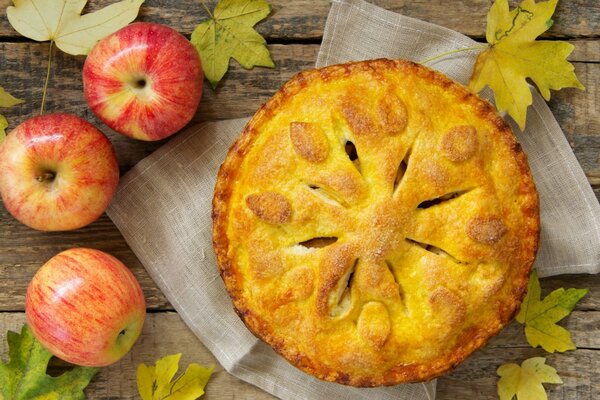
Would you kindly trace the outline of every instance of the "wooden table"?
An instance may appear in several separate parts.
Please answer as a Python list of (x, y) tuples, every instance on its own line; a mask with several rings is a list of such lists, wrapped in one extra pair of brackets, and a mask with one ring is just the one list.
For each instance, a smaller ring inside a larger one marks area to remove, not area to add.
[[(6, 358), (7, 350), (4, 333), (7, 329), (18, 330), (24, 321), (24, 295), (29, 281), (40, 266), (58, 252), (71, 247), (88, 246), (110, 252), (129, 266), (142, 285), (147, 301), (148, 315), (142, 336), (132, 351), (120, 362), (101, 371), (86, 391), (90, 399), (137, 399), (135, 368), (139, 362), (149, 363), (167, 354), (183, 352), (182, 366), (191, 362), (216, 363), (212, 356), (187, 328), (146, 272), (111, 221), (105, 216), (86, 228), (74, 232), (46, 233), (34, 231), (20, 224), (0, 206), (0, 355)], [(503, 362), (518, 362), (535, 355), (545, 355), (564, 380), (564, 385), (547, 385), (552, 399), (600, 399), (600, 276), (579, 276), (552, 277), (541, 281), (544, 293), (559, 287), (588, 287), (590, 291), (563, 324), (571, 331), (578, 350), (554, 356), (528, 346), (520, 326), (514, 322), (484, 348), (438, 382), (438, 399), (470, 398), (477, 399), (496, 398), (496, 368)], [(328, 0), (271, 0), (273, 11), (270, 17), (256, 28), (267, 38), (276, 69), (257, 68), (251, 71), (242, 70), (235, 62), (217, 90), (213, 91), (205, 85), (202, 103), (194, 121), (201, 121), (248, 116), (296, 72), (314, 65), (330, 5)], [(567, 40), (576, 46), (571, 56), (577, 75), (588, 91), (569, 89), (553, 94), (550, 106), (566, 135), (596, 194), (600, 197), (600, 5), (597, 0), (566, 0), (559, 3), (552, 27), (544, 38)], [(0, 16), (0, 85), (16, 96), (26, 100), (24, 105), (2, 110), (13, 127), (38, 113), (46, 69), (48, 43), (35, 43), (18, 35), (10, 26), (3, 11)], [(116, 148), (122, 174), (163, 143), (148, 143), (130, 140), (108, 129), (88, 109), (83, 97), (81, 74), (84, 58), (56, 52), (46, 107), (48, 112), (61, 111), (73, 113), (91, 121), (108, 135)], [(427, 0), (374, 0), (382, 7), (454, 29), (480, 40), (484, 38), (486, 16), (491, 0), (467, 0), (451, 2), (438, 2)], [(140, 20), (164, 23), (173, 27), (189, 37), (195, 25), (206, 17), (199, 0), (146, 0), (141, 12)], [(272, 396), (231, 376), (218, 365), (207, 389), (206, 399), (268, 399)], [(107, 4), (113, 0), (91, 0), (87, 10), (91, 11)], [(0, 9), (5, 10), (11, 0), (0, 0)], [(206, 1), (212, 9), (216, 1)]]

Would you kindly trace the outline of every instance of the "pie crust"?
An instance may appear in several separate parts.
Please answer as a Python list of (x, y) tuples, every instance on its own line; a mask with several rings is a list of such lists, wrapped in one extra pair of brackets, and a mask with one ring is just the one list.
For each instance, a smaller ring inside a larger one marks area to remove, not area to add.
[(299, 73), (257, 111), (229, 152), (218, 174), (213, 203), (213, 240), (220, 272), (236, 310), (249, 329), (297, 367), (323, 380), (365, 387), (429, 380), (451, 369), (484, 344), (513, 318), (521, 303), (538, 246), (539, 226), (538, 198), (526, 158), (511, 130), (490, 104), (442, 74), (409, 61), (381, 59), (333, 66)]

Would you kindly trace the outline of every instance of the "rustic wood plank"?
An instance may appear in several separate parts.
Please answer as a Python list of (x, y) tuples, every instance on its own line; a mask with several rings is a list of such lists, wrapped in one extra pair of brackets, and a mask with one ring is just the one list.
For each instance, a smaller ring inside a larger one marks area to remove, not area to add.
[(438, 380), (437, 393), (437, 400), (454, 399), (497, 400), (496, 387), (498, 379), (496, 371), (501, 364), (509, 362), (520, 364), (526, 359), (532, 357), (545, 357), (547, 364), (556, 368), (563, 381), (563, 385), (544, 384), (549, 399), (564, 399), (591, 400), (600, 398), (600, 380), (597, 373), (600, 369), (600, 355), (597, 350), (580, 349), (562, 354), (558, 353), (549, 354), (540, 349), (524, 348), (499, 348), (485, 347), (468, 359), (454, 371)]
[[(600, 350), (600, 311), (574, 311), (567, 317), (558, 324), (568, 329), (571, 333), (572, 340), (578, 348)], [(525, 347), (523, 348), (531, 347), (528, 343), (524, 334), (523, 326), (514, 320), (503, 330), (501, 334), (492, 339), (487, 346), (492, 348)], [(580, 282), (577, 286), (582, 286)], [(542, 285), (545, 285), (542, 280)]]
[[(94, 247), (112, 254), (128, 266), (139, 281), (145, 295), (148, 309), (153, 310), (173, 310), (172, 306), (151, 279), (135, 255), (130, 249), (113, 223), (104, 214), (100, 219), (89, 226), (77, 231), (47, 233), (32, 230), (21, 224), (10, 216), (4, 207), (0, 207), (0, 218), (3, 228), (0, 232), (0, 311), (24, 311), (24, 298), (28, 284), (38, 268), (58, 252), (74, 247)], [(589, 288), (590, 292), (577, 306), (576, 310), (600, 310), (600, 275), (568, 275), (542, 279), (544, 295), (557, 288), (566, 287)], [(597, 194), (600, 199), (600, 188)]]
[[(89, 227), (77, 232), (53, 233), (35, 232), (13, 220), (4, 208), (0, 206), (0, 219), (4, 228), (0, 231), (0, 310), (22, 310), (25, 288), (37, 268), (53, 255), (69, 247), (80, 246), (95, 247), (112, 252), (130, 266), (143, 285), (150, 309), (171, 309), (170, 305), (152, 282), (115, 227), (105, 216)], [(277, 69), (257, 68), (251, 71), (242, 70), (235, 64), (220, 88), (215, 93), (207, 87), (204, 92), (204, 99), (197, 116), (198, 121), (249, 115), (283, 83), (298, 71), (312, 66), (318, 50), (318, 45), (272, 45), (271, 49), (277, 64)], [(581, 81), (588, 87), (586, 92), (569, 89), (554, 94), (550, 106), (567, 135), (579, 160), (592, 184), (600, 185), (600, 116), (597, 111), (600, 107), (600, 63), (576, 63), (576, 69)], [(109, 130), (88, 110), (83, 97), (80, 73), (83, 59), (57, 53), (49, 95), (48, 110), (69, 111), (90, 120), (108, 134), (116, 148), (123, 173), (165, 142), (149, 143), (132, 140)], [(1, 85), (28, 102), (22, 105), (4, 111), (13, 126), (37, 113), (46, 66), (36, 60), (46, 60), (48, 44), (26, 43), (0, 43), (0, 65), (4, 65)], [(599, 40), (593, 41), (577, 41), (576, 48), (582, 48), (580, 55), (596, 57)], [(600, 199), (600, 189), (596, 188), (597, 195)]]
[[(203, 94), (203, 100), (195, 118), (196, 122), (219, 119), (243, 117), (252, 115), (259, 104), (264, 102), (286, 81), (298, 71), (313, 67), (319, 45), (295, 45), (274, 45), (270, 47), (277, 65), (275, 69), (258, 68), (248, 71), (241, 68), (234, 62), (231, 69), (217, 90), (213, 92), (206, 84)], [(554, 93), (549, 105), (570, 141), (578, 158), (589, 177), (600, 178), (600, 170), (597, 155), (600, 151), (600, 115), (597, 111), (600, 107), (600, 64), (595, 62), (575, 62), (576, 73), (588, 90), (567, 89)], [(83, 62), (83, 57), (74, 57), (58, 52), (49, 89), (47, 111), (68, 111), (89, 120), (107, 133), (116, 146), (122, 171), (126, 171), (141, 159), (152, 152), (165, 142), (148, 143), (132, 140), (112, 131), (101, 123), (87, 107), (82, 90), (81, 70)], [(43, 60), (47, 57), (48, 45), (33, 43), (0, 43), (0, 63), (3, 67), (0, 84), (14, 95), (24, 99), (26, 103), (3, 111), (9, 120), (11, 128), (28, 118), (37, 114), (46, 70)], [(600, 41), (575, 41), (578, 58), (589, 57), (600, 60)]]
[(26, 227), (11, 217), (2, 205), (0, 209), (0, 219), (2, 227), (0, 234), (0, 311), (24, 311), (24, 300), (27, 287), (35, 272), (47, 261), (58, 252), (74, 247), (87, 247), (96, 248), (111, 253), (129, 267), (140, 283), (149, 309), (172, 309), (172, 307), (159, 289), (155, 285), (142, 265), (126, 243), (117, 229), (107, 216), (103, 215), (99, 220), (84, 228), (76, 231), (47, 233), (33, 230)]
[[(159, 358), (169, 354), (182, 353), (179, 369), (184, 371), (189, 363), (198, 363), (204, 365), (215, 365), (215, 371), (206, 388), (206, 393), (201, 399), (240, 399), (253, 400), (274, 399), (269, 394), (230, 375), (221, 367), (212, 355), (186, 326), (176, 313), (160, 313), (158, 314), (148, 314), (142, 334), (130, 353), (117, 363), (113, 365), (102, 369), (87, 388), (86, 393), (88, 399), (117, 399), (126, 400), (139, 398), (136, 386), (136, 375), (137, 365), (141, 363), (152, 364)], [(20, 331), (21, 327), (25, 320), (24, 313), (0, 313), (0, 358), (7, 359), (8, 351), (5, 335), (6, 330)]]
[[(527, 346), (517, 347), (523, 344), (522, 335), (510, 327), (504, 331), (485, 348), (477, 352), (451, 373), (438, 380), (438, 400), (463, 398), (496, 399), (496, 387), (497, 377), (495, 372), (499, 365), (505, 362), (514, 362), (521, 363), (524, 359), (534, 356), (544, 356), (548, 359), (547, 363), (555, 367), (564, 381), (564, 385), (547, 385), (550, 399), (594, 399), (600, 397), (600, 380), (596, 372), (600, 369), (600, 350), (580, 349), (563, 354), (548, 354), (539, 349), (533, 349)], [(215, 374), (207, 387), (206, 399), (269, 399), (274, 398), (259, 389), (242, 382), (225, 372), (201, 343), (189, 330), (176, 313), (162, 313), (149, 314), (141, 337), (130, 353), (115, 365), (102, 369), (87, 390), (88, 397), (95, 399), (130, 399), (137, 398), (135, 370), (138, 363), (150, 363), (162, 356), (179, 352), (183, 352), (181, 367), (191, 362), (217, 365)], [(0, 313), (0, 326), (6, 329), (19, 330), (24, 320), (24, 315), (20, 313)], [(7, 357), (7, 349), (3, 330), (0, 334), (0, 357)], [(573, 313), (571, 320), (578, 318), (584, 320), (589, 313)], [(580, 339), (575, 329), (574, 336), (576, 342)], [(590, 335), (599, 331), (596, 318), (596, 329)], [(568, 328), (574, 329), (571, 321)]]
[[(548, 385), (551, 399), (600, 399), (599, 357), (600, 327), (600, 276), (575, 275), (542, 279), (544, 293), (559, 287), (588, 287), (591, 291), (578, 305), (575, 312), (562, 323), (571, 330), (579, 350), (564, 354), (548, 355), (527, 345), (520, 325), (512, 323), (484, 349), (473, 356), (452, 373), (440, 379), (438, 386), (438, 399), (472, 398), (495, 399), (496, 369), (502, 362), (520, 362), (534, 355), (548, 356), (548, 363), (556, 367), (565, 381), (563, 386)], [(313, 66), (329, 8), (329, 0), (272, 1), (274, 13), (256, 28), (272, 43), (291, 43), (287, 45), (275, 44), (270, 46), (277, 68), (243, 71), (234, 61), (230, 72), (216, 92), (205, 89), (203, 103), (194, 121), (200, 121), (248, 116), (294, 73)], [(105, 216), (90, 226), (76, 232), (54, 233), (35, 232), (18, 223), (0, 205), (0, 318), (0, 357), (6, 357), (5, 329), (18, 329), (24, 320), (23, 303), (26, 287), (38, 267), (56, 253), (69, 247), (87, 246), (109, 251), (127, 264), (141, 283), (150, 310), (172, 310), (171, 306), (149, 277), (110, 220)], [(565, 132), (599, 199), (600, 193), (600, 70), (600, 9), (596, 0), (560, 1), (548, 38), (571, 38), (576, 47), (570, 59), (575, 62), (577, 74), (587, 88), (586, 92), (569, 89), (554, 94), (550, 106)], [(102, 371), (89, 388), (88, 398), (109, 399), (136, 399), (135, 368), (139, 362), (149, 363), (166, 354), (184, 352), (182, 365), (192, 362), (214, 363), (214, 358), (185, 326), (176, 313), (168, 312), (150, 313), (140, 342), (123, 361)], [(32, 43), (22, 38), (11, 28), (3, 11), (0, 15), (0, 37), (17, 43), (0, 43), (0, 84), (28, 102), (5, 112), (12, 126), (37, 113), (45, 71), (48, 44)], [(90, 120), (108, 134), (117, 149), (121, 170), (126, 171), (165, 142), (147, 143), (130, 140), (104, 127), (84, 105), (80, 75), (84, 57), (73, 57), (57, 52), (48, 110), (69, 111)], [(443, 25), (477, 38), (483, 37), (490, 0), (466, 0), (449, 5), (425, 0), (373, 0), (376, 4), (407, 15)], [(197, 0), (146, 0), (141, 15), (142, 20), (165, 23), (187, 35), (206, 16)], [(207, 389), (206, 399), (271, 399), (269, 395), (230, 376), (219, 366)], [(115, 0), (91, 0), (86, 10), (93, 11)], [(0, 9), (5, 9), (12, 0), (0, 0)], [(210, 8), (217, 2), (208, 0)], [(299, 40), (307, 44), (290, 44)]]
[[(490, 0), (466, 0), (449, 4), (442, 2), (432, 2), (428, 0), (372, 0), (371, 2), (389, 10), (444, 26), (474, 37), (481, 37), (485, 36), (486, 15), (490, 6)], [(295, 40), (318, 40), (322, 37), (326, 19), (330, 8), (330, 0), (271, 0), (272, 12), (269, 17), (258, 25), (257, 30), (271, 42)], [(554, 17), (554, 24), (545, 37), (597, 37), (600, 33), (600, 11), (595, 0), (560, 1)], [(190, 35), (197, 24), (207, 19), (207, 15), (197, 0), (146, 0), (140, 14), (140, 20), (161, 23), (169, 25), (186, 35)], [(19, 37), (9, 24), (5, 13), (0, 13), (0, 37)], [(115, 0), (91, 0), (85, 11), (93, 11), (113, 2)], [(0, 9), (3, 10), (11, 4), (11, 0), (0, 0)], [(211, 9), (216, 5), (216, 0), (205, 1)], [(518, 1), (511, 0), (511, 6), (515, 7)]]

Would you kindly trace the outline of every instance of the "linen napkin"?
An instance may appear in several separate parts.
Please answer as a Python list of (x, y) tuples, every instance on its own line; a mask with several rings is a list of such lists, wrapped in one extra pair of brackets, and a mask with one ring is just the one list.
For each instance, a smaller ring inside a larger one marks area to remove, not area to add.
[[(189, 327), (215, 356), (228, 372), (284, 400), (309, 399), (321, 400), (342, 399), (435, 399), (435, 382), (368, 389), (358, 389), (320, 381), (296, 369), (250, 333), (235, 313), (218, 273), (211, 242), (211, 204), (216, 175), (230, 145), (243, 129), (247, 119), (203, 123), (189, 128), (142, 161), (123, 177), (117, 193), (107, 212), (141, 262)], [(534, 92), (534, 104), (529, 110), (526, 133), (521, 133), (513, 126), (527, 154), (541, 199), (542, 225), (541, 245), (536, 264), (540, 276), (568, 273), (597, 273), (600, 267), (600, 207), (560, 128), (540, 96)], [(472, 40), (454, 31), (387, 11), (361, 0), (334, 0), (327, 20), (322, 47), (318, 55), (317, 66), (378, 57), (403, 58), (419, 61), (452, 49), (473, 46)], [(429, 65), (462, 82), (467, 81), (474, 58), (466, 53), (442, 59)]]

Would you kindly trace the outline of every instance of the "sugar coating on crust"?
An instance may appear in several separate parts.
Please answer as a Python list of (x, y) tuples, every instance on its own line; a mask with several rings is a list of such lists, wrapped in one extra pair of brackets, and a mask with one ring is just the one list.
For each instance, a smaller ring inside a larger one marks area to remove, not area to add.
[(290, 125), (290, 139), (296, 153), (307, 160), (315, 163), (319, 163), (323, 161), (327, 158), (329, 151), (329, 147), (327, 138), (318, 125), (305, 122), (292, 122)]
[(375, 386), (429, 380), (453, 368), (500, 330), (515, 314), (523, 297), (538, 244), (539, 224), (538, 199), (526, 159), (507, 124), (499, 117), (490, 104), (439, 73), (403, 60), (375, 60), (327, 67), (298, 74), (256, 113), (231, 149), (219, 173), (213, 204), (213, 238), (220, 271), (237, 311), (249, 329), (297, 367), (322, 379), (355, 386)]
[(478, 145), (477, 132), (476, 128), (471, 125), (461, 125), (452, 127), (442, 138), (441, 147), (442, 154), (451, 161), (458, 162), (466, 161), (475, 154)]
[(255, 193), (251, 194), (246, 197), (246, 205), (256, 216), (266, 222), (273, 224), (281, 224), (287, 222), (291, 214), (291, 210), (289, 202), (282, 194), (274, 192), (264, 192), (262, 193)]

